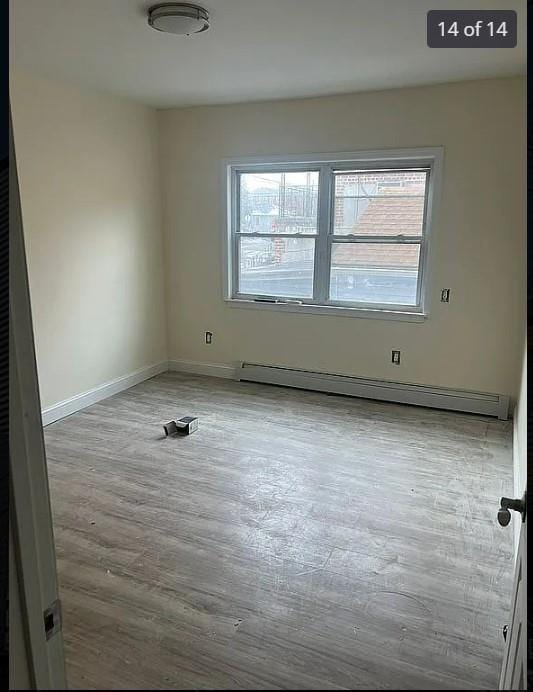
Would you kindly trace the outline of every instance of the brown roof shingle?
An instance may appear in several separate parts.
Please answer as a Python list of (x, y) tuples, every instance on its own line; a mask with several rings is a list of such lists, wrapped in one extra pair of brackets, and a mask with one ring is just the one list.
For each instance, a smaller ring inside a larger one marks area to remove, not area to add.
[[(336, 232), (340, 235), (350, 233), (358, 235), (421, 235), (422, 231), (424, 204), (424, 196), (400, 196), (396, 189), (391, 195), (369, 199), (368, 204), (358, 220), (349, 228), (339, 228), (338, 221), (342, 222), (342, 213), (339, 219), (338, 208), (336, 208)], [(416, 270), (418, 263), (419, 245), (399, 244), (340, 243), (333, 246), (332, 259), (333, 265), (411, 268)]]

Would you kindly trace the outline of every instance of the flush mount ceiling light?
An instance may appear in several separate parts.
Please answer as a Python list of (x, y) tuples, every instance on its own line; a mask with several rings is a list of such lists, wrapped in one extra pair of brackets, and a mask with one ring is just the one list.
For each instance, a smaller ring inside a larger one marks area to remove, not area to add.
[(148, 11), (148, 22), (151, 27), (159, 31), (181, 35), (188, 35), (205, 31), (209, 28), (209, 13), (203, 8), (196, 5), (185, 3), (163, 3), (152, 6)]

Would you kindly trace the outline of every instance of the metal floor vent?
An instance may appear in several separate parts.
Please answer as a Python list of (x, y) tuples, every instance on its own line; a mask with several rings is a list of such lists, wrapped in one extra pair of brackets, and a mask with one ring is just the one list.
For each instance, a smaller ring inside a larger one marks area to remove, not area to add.
[(509, 396), (418, 385), (315, 372), (276, 366), (264, 365), (242, 362), (236, 372), (238, 380), (278, 385), (357, 397), (449, 410), (474, 413), (496, 417), (502, 420), (507, 420), (509, 415)]

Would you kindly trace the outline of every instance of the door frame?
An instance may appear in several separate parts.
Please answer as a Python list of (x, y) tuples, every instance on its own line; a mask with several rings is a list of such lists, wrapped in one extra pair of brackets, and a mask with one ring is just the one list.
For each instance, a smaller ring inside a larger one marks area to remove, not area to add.
[(528, 685), (527, 655), (528, 643), (527, 618), (527, 516), (521, 525), (519, 544), (515, 562), (515, 570), (513, 582), (513, 588), (510, 607), (510, 620), (507, 632), (499, 684), (499, 690), (518, 690), (527, 689)]
[(22, 624), (25, 636), (30, 678), (35, 689), (66, 689), (66, 681), (60, 611), (55, 617), (56, 632), (47, 638), (44, 620), (44, 612), (55, 604), (59, 604), (55, 551), (35, 352), (18, 180), (11, 117), (10, 112), (9, 151), (9, 228), (10, 232), (9, 247), (10, 264), (9, 269), (10, 295), (9, 299), (10, 415), (10, 519), (13, 536), (13, 565), (19, 577)]

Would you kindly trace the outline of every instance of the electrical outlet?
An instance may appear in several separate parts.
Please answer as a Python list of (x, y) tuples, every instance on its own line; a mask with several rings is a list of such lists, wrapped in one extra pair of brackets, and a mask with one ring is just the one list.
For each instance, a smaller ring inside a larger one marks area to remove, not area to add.
[(391, 363), (399, 365), (400, 363), (400, 357), (401, 353), (400, 350), (392, 350)]
[(449, 303), (450, 299), (450, 288), (446, 288), (441, 290), (441, 302), (445, 303)]
[(205, 342), (207, 345), (211, 345), (212, 343), (213, 337), (213, 333), (209, 331), (206, 331), (205, 334)]

